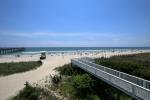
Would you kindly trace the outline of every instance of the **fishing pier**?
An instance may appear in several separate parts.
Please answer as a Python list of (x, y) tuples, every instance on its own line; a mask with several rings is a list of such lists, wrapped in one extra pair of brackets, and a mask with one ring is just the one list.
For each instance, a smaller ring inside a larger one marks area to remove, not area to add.
[(25, 48), (0, 48), (0, 55), (8, 54), (13, 53), (24, 51), (25, 51)]

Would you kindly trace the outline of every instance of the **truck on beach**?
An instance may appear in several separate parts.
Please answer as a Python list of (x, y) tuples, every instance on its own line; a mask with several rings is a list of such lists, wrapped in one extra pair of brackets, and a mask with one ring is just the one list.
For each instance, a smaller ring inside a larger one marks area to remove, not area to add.
[(40, 61), (41, 60), (46, 59), (46, 51), (41, 51)]

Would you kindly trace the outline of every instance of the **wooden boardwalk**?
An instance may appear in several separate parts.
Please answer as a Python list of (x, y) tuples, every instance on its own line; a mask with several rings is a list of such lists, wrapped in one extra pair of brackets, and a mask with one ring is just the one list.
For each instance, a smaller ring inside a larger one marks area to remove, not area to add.
[(25, 51), (25, 48), (0, 48), (0, 55), (8, 54), (18, 52)]
[(93, 75), (105, 82), (120, 90), (129, 95), (138, 100), (150, 100), (150, 81), (137, 77), (131, 75), (115, 70), (114, 70), (110, 68), (105, 67), (94, 63), (94, 60), (91, 58), (81, 58), (77, 59), (72, 59), (71, 62), (72, 64), (76, 65), (80, 68)]

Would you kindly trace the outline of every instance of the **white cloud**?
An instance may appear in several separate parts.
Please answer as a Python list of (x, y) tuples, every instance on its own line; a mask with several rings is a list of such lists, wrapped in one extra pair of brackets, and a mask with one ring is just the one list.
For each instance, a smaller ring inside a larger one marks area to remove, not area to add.
[(74, 36), (105, 36), (109, 37), (112, 33), (61, 33), (47, 32), (1, 32), (0, 35), (3, 36), (16, 36), (27, 37), (42, 36), (65, 36), (69, 37)]
[(107, 33), (62, 33), (44, 32), (2, 32), (4, 33), (0, 33), (0, 46), (21, 46), (144, 46), (149, 45), (150, 41), (149, 37), (147, 36), (141, 36), (131, 37), (128, 33), (128, 35), (121, 34)]

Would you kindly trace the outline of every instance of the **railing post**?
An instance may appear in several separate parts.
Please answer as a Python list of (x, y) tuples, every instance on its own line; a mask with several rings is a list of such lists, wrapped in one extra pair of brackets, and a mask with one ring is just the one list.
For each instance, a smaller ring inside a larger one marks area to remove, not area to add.
[(94, 69), (95, 71), (95, 76), (96, 74), (96, 69)]
[(106, 68), (104, 68), (105, 73), (106, 72)]
[(109, 74), (109, 82), (111, 82), (111, 76)]
[(120, 71), (119, 74), (119, 78), (121, 78), (120, 75)]
[(136, 86), (132, 85), (132, 93), (135, 97), (136, 94), (135, 93), (135, 87)]
[(146, 85), (146, 81), (143, 81), (143, 87), (147, 88)]

